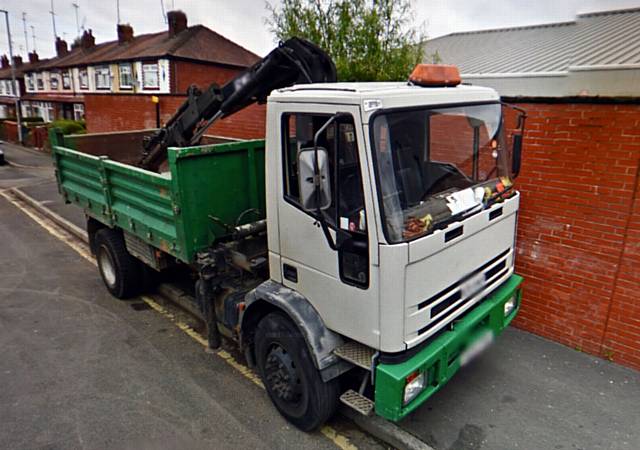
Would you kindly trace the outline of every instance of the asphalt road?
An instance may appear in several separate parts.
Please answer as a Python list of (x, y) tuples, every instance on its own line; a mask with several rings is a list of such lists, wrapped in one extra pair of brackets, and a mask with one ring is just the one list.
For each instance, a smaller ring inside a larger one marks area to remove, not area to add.
[[(102, 286), (96, 269), (0, 198), (0, 385), (0, 448), (54, 448), (88, 447), (165, 448), (210, 446), (217, 447), (330, 447), (334, 444), (321, 434), (306, 435), (292, 429), (276, 415), (263, 392), (224, 363), (202, 352), (200, 347), (155, 312), (111, 299)], [(457, 374), (440, 392), (399, 424), (438, 450), (475, 449), (640, 449), (640, 373), (511, 328), (480, 358)], [(46, 170), (12, 173), (22, 181), (21, 189), (79, 226), (83, 220), (74, 207), (63, 205)], [(331, 424), (358, 446), (375, 448), (377, 443), (338, 420)], [(47, 166), (48, 156), (29, 156), (33, 164)], [(21, 152), (13, 147), (8, 157)], [(24, 174), (34, 177), (25, 181)]]
[[(218, 357), (204, 352), (202, 348), (164, 318), (139, 302), (123, 302), (113, 299), (103, 288), (93, 266), (5, 200), (0, 197), (0, 269), (0, 353), (0, 448), (12, 449), (49, 448), (312, 448), (325, 449), (335, 448), (334, 442), (319, 433), (306, 434), (293, 429), (275, 412), (265, 393)], [(360, 448), (378, 448), (377, 443), (356, 431), (344, 428), (343, 432)]]

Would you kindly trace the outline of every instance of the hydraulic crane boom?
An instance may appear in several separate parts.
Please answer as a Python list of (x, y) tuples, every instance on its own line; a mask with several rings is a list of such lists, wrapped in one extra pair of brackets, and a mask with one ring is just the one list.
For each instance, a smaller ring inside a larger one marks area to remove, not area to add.
[(334, 63), (326, 53), (311, 42), (298, 38), (291, 38), (285, 42), (281, 42), (279, 46), (250, 68), (221, 87), (213, 83), (204, 93), (192, 85), (188, 91), (188, 98), (181, 106), (165, 126), (144, 142), (144, 153), (138, 165), (149, 170), (157, 170), (166, 159), (168, 147), (179, 147), (197, 144), (204, 133), (216, 120), (230, 115), (256, 102), (264, 103), (271, 91), (298, 83), (332, 82), (336, 81), (336, 71)]

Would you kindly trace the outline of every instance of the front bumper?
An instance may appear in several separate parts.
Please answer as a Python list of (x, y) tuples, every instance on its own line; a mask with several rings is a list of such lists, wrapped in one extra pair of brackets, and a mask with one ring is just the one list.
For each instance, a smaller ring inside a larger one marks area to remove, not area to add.
[[(376, 367), (375, 386), (375, 410), (378, 415), (393, 421), (398, 421), (417, 408), (442, 387), (460, 369), (460, 355), (478, 336), (491, 330), (496, 337), (505, 329), (517, 314), (520, 304), (521, 291), (519, 287), (524, 278), (514, 274), (504, 283), (461, 319), (454, 322), (452, 329), (443, 333), (411, 358), (399, 364), (380, 364)], [(403, 396), (406, 378), (417, 370), (425, 373), (426, 388), (407, 404), (403, 406)], [(516, 307), (506, 318), (504, 314), (504, 305), (514, 294), (518, 297)]]

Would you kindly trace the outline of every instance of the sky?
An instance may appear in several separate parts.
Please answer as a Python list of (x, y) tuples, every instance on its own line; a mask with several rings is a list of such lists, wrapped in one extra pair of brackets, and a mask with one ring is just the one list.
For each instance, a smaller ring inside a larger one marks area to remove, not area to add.
[[(120, 3), (120, 20), (133, 26), (135, 34), (162, 31), (166, 26), (161, 10), (181, 9), (187, 14), (189, 25), (203, 24), (259, 55), (265, 55), (274, 47), (275, 41), (265, 22), (268, 13), (265, 0), (121, 0), (53, 0), (57, 35), (65, 39), (70, 44), (77, 35), (78, 26), (92, 29), (97, 43), (116, 39), (117, 3)], [(575, 18), (576, 13), (602, 10), (640, 7), (640, 0), (412, 0), (416, 18), (415, 24), (423, 27), (428, 37), (436, 37), (454, 32), (535, 24), (571, 20)], [(41, 58), (54, 56), (54, 38), (51, 11), (51, 0), (0, 0), (0, 7), (9, 12), (14, 53), (21, 54), (26, 58), (26, 49), (33, 51), (32, 26), (36, 34), (35, 47)], [(0, 53), (8, 53), (8, 42), (4, 17), (0, 17)], [(27, 44), (25, 40), (22, 13), (26, 13)], [(74, 3), (78, 5), (78, 24), (76, 18)], [(269, 0), (273, 5), (280, 0)]]

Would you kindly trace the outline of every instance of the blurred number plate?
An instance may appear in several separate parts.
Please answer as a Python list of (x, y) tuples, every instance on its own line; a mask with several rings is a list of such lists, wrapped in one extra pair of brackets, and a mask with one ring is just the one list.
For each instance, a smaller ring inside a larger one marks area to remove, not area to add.
[(481, 334), (461, 353), (460, 358), (460, 365), (463, 366), (465, 365), (489, 347), (492, 343), (494, 339), (494, 335), (491, 330), (487, 330)]

